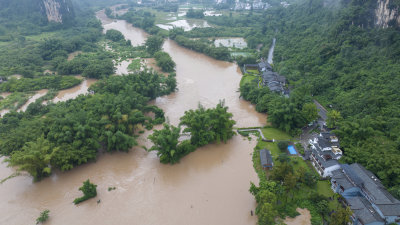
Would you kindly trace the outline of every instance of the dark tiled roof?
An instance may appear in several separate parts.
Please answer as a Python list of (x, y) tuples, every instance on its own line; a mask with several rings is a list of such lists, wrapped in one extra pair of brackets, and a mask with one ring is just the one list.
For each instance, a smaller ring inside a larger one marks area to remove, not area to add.
[(346, 164), (342, 164), (341, 166), (343, 170), (339, 170), (334, 172), (332, 178), (339, 184), (346, 189), (356, 186), (360, 188), (379, 209), (385, 216), (400, 216), (400, 201), (393, 197), (385, 188), (381, 183), (379, 179), (371, 172), (365, 169), (364, 167), (357, 163), (355, 163), (350, 165)]
[(350, 188), (354, 187), (354, 186), (350, 180), (346, 177), (342, 171), (343, 170), (336, 170), (332, 172), (332, 179), (336, 181), (338, 185), (342, 186), (345, 190)]
[(378, 178), (371, 172), (367, 170), (361, 165), (357, 163), (353, 163), (355, 164), (350, 165), (353, 170), (363, 182), (363, 189), (372, 199), (373, 203), (377, 205), (384, 215), (389, 216), (400, 216), (400, 201), (395, 198), (387, 191)]
[(272, 157), (270, 151), (266, 149), (262, 149), (261, 151), (260, 149), (260, 155), (261, 165), (264, 167), (271, 167), (273, 166), (273, 162)]
[(342, 164), (341, 167), (346, 175), (350, 178), (353, 183), (358, 186), (361, 187), (364, 185), (364, 181), (359, 177), (358, 173), (356, 173), (353, 169), (353, 167), (351, 167), (347, 164)]
[[(332, 157), (332, 159), (327, 159), (322, 157), (325, 156), (323, 155), (330, 154), (329, 152), (324, 152), (320, 149), (317, 147), (316, 149), (312, 149), (312, 153), (313, 152), (315, 156), (324, 168), (327, 168), (335, 165), (339, 165), (339, 162)], [(330, 153), (334, 155), (332, 152)]]
[(369, 224), (375, 222), (384, 222), (384, 221), (374, 209), (370, 203), (364, 198), (362, 197), (353, 197), (355, 198), (346, 199), (346, 200), (350, 207), (353, 212), (360, 221), (364, 224)]

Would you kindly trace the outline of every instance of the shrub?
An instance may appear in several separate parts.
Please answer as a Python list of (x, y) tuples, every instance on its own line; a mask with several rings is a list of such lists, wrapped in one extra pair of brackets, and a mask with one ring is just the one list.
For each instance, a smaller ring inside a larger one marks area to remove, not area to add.
[(286, 151), (288, 147), (289, 143), (288, 141), (279, 141), (277, 144), (279, 149), (282, 151)]
[(48, 220), (49, 216), (49, 213), (50, 211), (46, 209), (47, 210), (42, 211), (40, 215), (36, 220), (36, 224), (43, 223)]
[(97, 185), (90, 183), (90, 181), (89, 179), (84, 182), (83, 181), (83, 186), (78, 189), (83, 192), (84, 196), (79, 198), (77, 198), (74, 200), (74, 204), (78, 204), (84, 201), (94, 197), (97, 196), (97, 189), (96, 191)]

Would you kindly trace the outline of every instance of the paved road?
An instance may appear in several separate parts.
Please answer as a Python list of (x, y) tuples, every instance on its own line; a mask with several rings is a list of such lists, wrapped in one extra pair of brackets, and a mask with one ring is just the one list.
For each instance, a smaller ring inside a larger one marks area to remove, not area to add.
[(318, 101), (314, 100), (314, 102), (317, 107), (317, 108), (319, 111), (318, 113), (323, 120), (326, 121), (327, 119), (327, 111)]

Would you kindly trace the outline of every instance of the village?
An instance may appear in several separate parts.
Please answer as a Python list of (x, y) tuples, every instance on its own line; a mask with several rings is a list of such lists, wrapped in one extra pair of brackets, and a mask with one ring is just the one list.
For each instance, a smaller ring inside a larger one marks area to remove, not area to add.
[[(326, 126), (327, 114), (327, 110), (320, 105), (317, 101), (313, 101), (319, 111), (319, 119), (303, 129), (297, 144), (293, 141), (288, 140), (287, 145), (286, 154), (290, 157), (297, 157), (312, 165), (313, 169), (319, 174), (321, 180), (328, 180), (332, 191), (340, 196), (337, 200), (344, 206), (350, 208), (352, 212), (351, 219), (352, 223), (356, 225), (361, 224), (365, 225), (370, 224), (388, 224), (395, 223), (399, 224), (400, 220), (400, 201), (392, 196), (385, 188), (379, 179), (371, 172), (358, 163), (346, 164), (339, 161), (343, 157), (343, 152), (340, 148), (340, 141), (333, 131)], [(259, 85), (269, 88), (271, 91), (289, 98), (289, 89), (287, 83), (286, 78), (273, 71), (272, 66), (262, 59), (259, 64), (246, 64), (243, 69), (245, 73), (251, 73), (255, 74), (259, 72), (260, 80)], [(264, 148), (259, 150), (260, 164), (263, 169), (268, 172), (274, 169), (274, 157), (269, 148)], [(280, 141), (265, 136), (261, 129), (241, 129), (240, 132), (248, 132), (255, 131), (260, 134), (260, 140), (264, 142), (278, 142)], [(301, 154), (296, 147), (301, 145), (304, 150)]]

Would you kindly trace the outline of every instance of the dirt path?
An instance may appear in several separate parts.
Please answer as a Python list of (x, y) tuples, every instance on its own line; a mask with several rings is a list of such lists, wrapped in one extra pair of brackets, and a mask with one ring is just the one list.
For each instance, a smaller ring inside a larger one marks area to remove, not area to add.
[(294, 218), (286, 217), (286, 219), (284, 221), (285, 224), (290, 225), (311, 225), (311, 217), (310, 213), (308, 209), (303, 209), (297, 208), (296, 211), (300, 213), (300, 215)]

